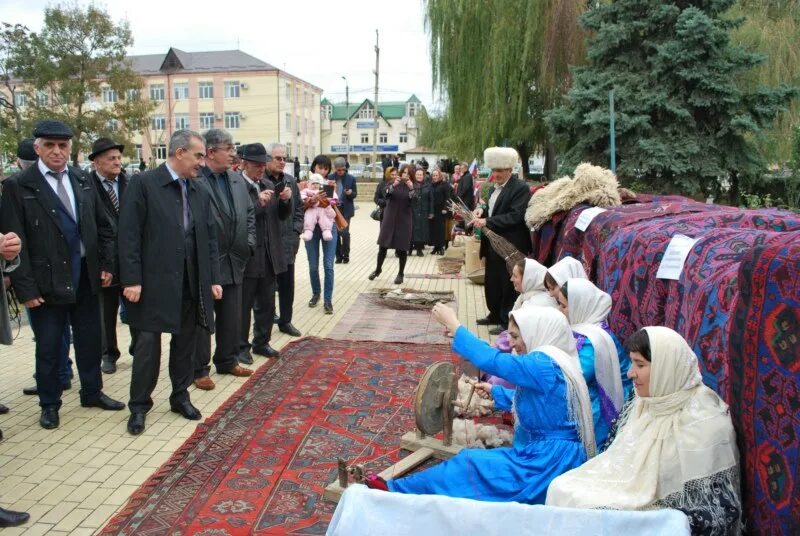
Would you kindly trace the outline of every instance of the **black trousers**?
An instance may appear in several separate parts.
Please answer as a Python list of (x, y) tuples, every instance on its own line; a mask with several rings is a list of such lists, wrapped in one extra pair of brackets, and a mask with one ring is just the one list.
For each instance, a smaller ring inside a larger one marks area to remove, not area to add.
[[(208, 333), (197, 324), (198, 314), (197, 304), (184, 289), (181, 313), (181, 327), (179, 333), (171, 335), (169, 359), (169, 373), (173, 391), (170, 396), (170, 404), (175, 405), (189, 400), (189, 394), (187, 390), (193, 379), (194, 364), (193, 360), (197, 331)], [(161, 352), (161, 333), (137, 330), (133, 360), (129, 407), (131, 412), (147, 412), (153, 407), (152, 393), (157, 384), (160, 370)]]
[(345, 217), (348, 224), (347, 227), (338, 231), (336, 254), (336, 259), (349, 258), (350, 254), (351, 237), (350, 236), (350, 228), (349, 224), (352, 217)]
[[(267, 276), (259, 278), (244, 278), (242, 289), (241, 334), (239, 344), (239, 354), (245, 354), (252, 347), (264, 346), (270, 343), (274, 319), (275, 276), (269, 267)], [(253, 344), (250, 343), (251, 312), (257, 301), (264, 313), (256, 315), (256, 321), (253, 327)]]
[(121, 355), (118, 347), (116, 331), (117, 319), (120, 303), (121, 288), (116, 285), (112, 287), (101, 288), (99, 299), (102, 322), (101, 326), (102, 336), (102, 357), (110, 360), (116, 362)]
[(80, 278), (75, 303), (69, 304), (44, 304), (30, 309), (30, 319), (36, 342), (35, 358), (36, 364), (36, 381), (41, 408), (51, 407), (60, 408), (63, 389), (64, 356), (63, 345), (66, 323), (70, 322), (72, 329), (76, 363), (81, 384), (80, 399), (82, 403), (91, 403), (97, 401), (102, 389), (100, 308), (97, 296), (92, 293), (85, 261), (82, 261)]
[[(224, 285), (222, 299), (214, 301), (215, 319), (215, 333), (216, 347), (213, 356), (213, 362), (217, 371), (222, 373), (226, 373), (238, 365), (239, 341), (242, 321), (241, 317), (242, 285)], [(195, 348), (195, 366), (194, 379), (207, 376), (210, 372), (211, 350), (211, 336), (204, 330), (198, 330)]]
[(508, 316), (518, 295), (514, 289), (504, 259), (492, 250), (488, 252), (486, 259), (484, 291), (486, 303), (489, 310), (489, 316), (503, 326), (508, 326)]
[[(279, 299), (279, 312), (278, 325), (291, 323), (292, 319), (295, 288), (295, 265), (293, 261), (292, 263), (287, 265), (287, 270), (281, 273), (276, 275), (276, 281)], [(256, 311), (256, 325), (263, 324), (259, 319), (260, 312)]]

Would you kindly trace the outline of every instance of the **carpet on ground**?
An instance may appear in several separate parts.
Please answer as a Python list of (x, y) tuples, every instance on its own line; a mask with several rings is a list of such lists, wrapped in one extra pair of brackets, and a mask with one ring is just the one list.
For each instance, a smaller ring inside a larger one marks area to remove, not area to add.
[(336, 505), (321, 498), (325, 486), (336, 478), (338, 458), (363, 464), (368, 472), (378, 472), (398, 461), (403, 455), (398, 448), (402, 434), (414, 429), (413, 394), (422, 373), (433, 362), (456, 359), (447, 345), (362, 342), (306, 338), (291, 343), (282, 350), (282, 359), (257, 371), (222, 407), (203, 423), (170, 460), (136, 492), (120, 513), (100, 533), (143, 536), (186, 534), (201, 536), (231, 536), (241, 534), (324, 534)]

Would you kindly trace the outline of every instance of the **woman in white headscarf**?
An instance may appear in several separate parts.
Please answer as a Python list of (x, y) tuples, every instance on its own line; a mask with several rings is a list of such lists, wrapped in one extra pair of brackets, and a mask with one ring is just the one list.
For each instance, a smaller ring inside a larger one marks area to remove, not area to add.
[(693, 534), (714, 535), (737, 534), (741, 531), (738, 458), (735, 435), (727, 406), (714, 391), (704, 385), (696, 356), (684, 339), (677, 332), (665, 327), (646, 327), (636, 333), (625, 343), (634, 363), (629, 374), (635, 385), (636, 397), (621, 421), (619, 432), (607, 451), (553, 481), (547, 493), (547, 505), (581, 508), (604, 508), (626, 510), (644, 510), (675, 507), (688, 515)]
[(598, 451), (601, 450), (631, 391), (633, 385), (627, 375), (631, 364), (629, 355), (607, 324), (607, 318), (612, 308), (612, 298), (587, 279), (569, 279), (561, 288), (558, 298), (559, 306), (568, 319), (575, 337), (582, 371), (590, 393)]
[(551, 266), (547, 271), (544, 282), (545, 288), (556, 301), (560, 292), (560, 287), (569, 279), (589, 279), (581, 262), (572, 257), (565, 257)]
[(595, 449), (589, 396), (577, 360), (573, 337), (566, 319), (549, 308), (531, 306), (510, 313), (509, 332), (518, 355), (504, 354), (472, 334), (459, 323), (456, 312), (441, 304), (434, 307), (434, 316), (454, 334), (453, 350), (479, 367), (509, 380), (518, 386), (513, 390), (482, 383), (477, 386), (479, 396), (494, 399), (496, 409), (511, 410), (516, 414), (513, 447), (486, 450), (466, 448), (454, 457), (427, 470), (402, 478), (385, 481), (371, 474), (366, 481), (369, 487), (403, 493), (435, 494), (497, 502), (510, 501), (532, 504), (543, 504), (548, 484), (557, 476), (578, 466), (593, 455)]

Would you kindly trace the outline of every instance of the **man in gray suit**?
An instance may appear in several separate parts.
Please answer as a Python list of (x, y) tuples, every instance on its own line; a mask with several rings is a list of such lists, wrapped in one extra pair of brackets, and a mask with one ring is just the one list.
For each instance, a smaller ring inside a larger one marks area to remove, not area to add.
[[(216, 345), (213, 360), (217, 373), (239, 376), (250, 376), (253, 370), (240, 366), (238, 360), (241, 331), (242, 287), (245, 267), (256, 246), (255, 213), (247, 186), (242, 176), (230, 170), (235, 152), (232, 136), (226, 130), (212, 129), (205, 134), (206, 146), (205, 166), (201, 170), (197, 183), (208, 192), (211, 202), (211, 217), (215, 224), (219, 250), (220, 281), (223, 289), (222, 299), (215, 301)], [(210, 337), (208, 333), (198, 332), (195, 354), (194, 385), (200, 389), (211, 390), (216, 386), (210, 378)]]

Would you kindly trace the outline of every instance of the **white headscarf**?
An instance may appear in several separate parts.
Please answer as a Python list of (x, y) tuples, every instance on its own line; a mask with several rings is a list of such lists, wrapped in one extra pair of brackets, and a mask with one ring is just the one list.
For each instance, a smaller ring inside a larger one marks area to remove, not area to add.
[(560, 288), (567, 280), (572, 278), (589, 279), (581, 262), (572, 257), (565, 257), (551, 266), (548, 270), (550, 274), (555, 280)]
[(547, 354), (562, 370), (567, 388), (568, 419), (576, 423), (579, 435), (589, 458), (595, 456), (595, 442), (591, 404), (587, 386), (580, 369), (574, 336), (564, 315), (554, 313), (549, 307), (531, 306), (510, 312), (510, 316), (517, 325), (526, 347), (527, 353), (538, 351)]
[(524, 305), (531, 305), (557, 307), (557, 304), (547, 291), (544, 282), (545, 276), (548, 269), (534, 259), (525, 259), (524, 271), (522, 282), (522, 292), (514, 303), (513, 310), (517, 310)]
[(615, 343), (611, 336), (599, 325), (606, 320), (612, 308), (612, 300), (610, 296), (598, 288), (590, 281), (586, 279), (570, 279), (566, 282), (568, 295), (568, 317), (573, 331), (586, 336), (593, 346), (595, 353), (595, 376), (602, 393), (611, 403), (618, 414), (621, 410), (624, 402), (624, 397), (618, 351)]
[(709, 509), (716, 524), (724, 526), (729, 515), (719, 501), (722, 494), (729, 504), (740, 505), (738, 485), (738, 455), (733, 428), (727, 406), (714, 391), (703, 384), (696, 356), (683, 338), (667, 327), (647, 327), (647, 332), (651, 351), (650, 396), (635, 398), (618, 434), (609, 449), (583, 465), (556, 478), (549, 487), (546, 504), (565, 507), (637, 510), (661, 507), (687, 508), (702, 505)]

